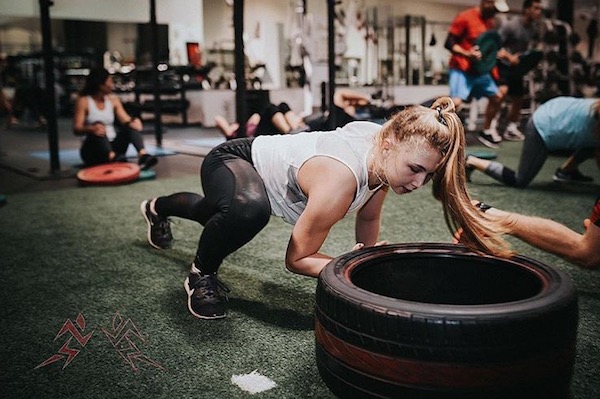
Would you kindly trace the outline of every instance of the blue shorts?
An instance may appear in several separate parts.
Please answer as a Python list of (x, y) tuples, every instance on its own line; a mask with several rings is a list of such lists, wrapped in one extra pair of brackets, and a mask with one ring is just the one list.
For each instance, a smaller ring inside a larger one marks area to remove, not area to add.
[(490, 74), (476, 75), (469, 74), (457, 69), (450, 69), (449, 74), (450, 97), (454, 98), (458, 97), (464, 101), (468, 101), (472, 98), (493, 97), (498, 93), (498, 87)]

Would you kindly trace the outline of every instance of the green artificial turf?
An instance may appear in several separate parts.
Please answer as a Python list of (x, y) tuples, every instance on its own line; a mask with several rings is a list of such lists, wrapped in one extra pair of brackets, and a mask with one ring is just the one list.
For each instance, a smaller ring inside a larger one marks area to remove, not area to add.
[[(190, 316), (182, 284), (195, 250), (201, 227), (189, 221), (174, 220), (172, 226), (176, 241), (172, 250), (158, 251), (146, 244), (146, 227), (139, 210), (139, 203), (147, 198), (184, 190), (199, 191), (197, 177), (158, 179), (117, 187), (76, 187), (64, 190), (10, 195), (8, 204), (0, 209), (0, 254), (1, 352), (0, 361), (2, 398), (245, 398), (251, 396), (230, 382), (232, 376), (256, 371), (278, 384), (272, 389), (252, 396), (259, 398), (333, 398), (319, 376), (314, 357), (313, 314), (316, 280), (285, 272), (283, 257), (291, 227), (276, 218), (252, 242), (225, 260), (219, 275), (231, 288), (227, 319), (206, 322)], [(546, 217), (550, 217), (581, 232), (581, 221), (590, 213), (599, 185), (569, 186), (554, 184), (550, 177), (563, 158), (551, 157), (530, 188), (522, 190), (504, 187), (476, 171), (469, 187), (474, 196), (498, 207)], [(600, 273), (582, 269), (511, 238), (515, 250), (565, 271), (575, 282), (579, 292), (580, 320), (572, 396), (577, 399), (600, 398)], [(385, 204), (381, 238), (394, 242), (451, 241), (443, 220), (441, 205), (432, 198), (429, 186), (405, 197), (390, 195)], [(72, 339), (69, 347), (82, 349), (67, 367), (63, 359), (41, 368), (35, 368), (56, 353), (72, 334), (55, 338), (67, 320), (74, 322), (79, 313), (85, 318), (85, 333), (93, 335), (84, 347)], [(131, 332), (139, 331), (141, 336), (129, 335), (138, 348), (137, 371), (119, 355), (105, 334), (129, 319)], [(335, 226), (323, 251), (336, 256), (350, 250), (354, 246), (352, 217)], [(521, 143), (504, 143), (497, 160), (516, 166)], [(589, 161), (580, 169), (600, 181), (595, 165)]]

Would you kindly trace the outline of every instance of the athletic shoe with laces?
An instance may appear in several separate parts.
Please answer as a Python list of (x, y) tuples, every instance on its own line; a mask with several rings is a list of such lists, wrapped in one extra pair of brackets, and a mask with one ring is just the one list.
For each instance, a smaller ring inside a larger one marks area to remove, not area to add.
[(216, 274), (201, 275), (197, 273), (190, 272), (184, 283), (184, 287), (188, 296), (188, 309), (195, 317), (203, 319), (217, 319), (226, 317), (224, 302), (228, 300), (227, 295), (230, 291), (226, 285), (218, 279)]
[(170, 221), (166, 218), (160, 217), (152, 213), (150, 205), (151, 200), (145, 200), (140, 204), (140, 209), (148, 225), (147, 236), (148, 242), (154, 247), (158, 249), (167, 249), (171, 247), (173, 238), (170, 226)]
[(147, 154), (141, 155), (138, 161), (138, 164), (143, 171), (148, 170), (154, 166), (158, 163), (158, 159), (154, 156)]
[(488, 129), (478, 133), (477, 138), (482, 144), (490, 148), (495, 149), (499, 148), (498, 142), (499, 144), (502, 140), (502, 139), (496, 130), (492, 130)]
[(512, 141), (523, 141), (525, 138), (524, 134), (519, 130), (516, 124), (517, 123), (511, 122), (507, 127), (505, 132), (503, 136), (505, 140)]
[(554, 174), (553, 179), (555, 182), (566, 183), (588, 183), (593, 181), (592, 177), (584, 175), (577, 169), (571, 172), (568, 172), (558, 168)]

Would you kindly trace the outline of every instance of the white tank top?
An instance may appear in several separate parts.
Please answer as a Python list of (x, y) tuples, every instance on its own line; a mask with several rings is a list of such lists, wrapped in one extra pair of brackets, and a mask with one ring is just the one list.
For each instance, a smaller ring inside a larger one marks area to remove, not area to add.
[(91, 96), (87, 96), (88, 104), (88, 113), (86, 117), (86, 124), (93, 124), (97, 122), (100, 122), (104, 124), (106, 129), (106, 135), (109, 141), (113, 141), (116, 136), (116, 132), (114, 126), (114, 121), (115, 117), (114, 112), (114, 107), (112, 102), (106, 95), (104, 98), (104, 109), (99, 109), (96, 105), (95, 101)]
[(357, 121), (348, 124), (334, 131), (326, 132), (309, 132), (292, 135), (259, 136), (254, 139), (252, 146), (252, 159), (255, 167), (265, 184), (273, 215), (281, 217), (290, 224), (294, 224), (304, 210), (308, 200), (300, 188), (297, 180), (298, 170), (308, 160), (316, 156), (328, 156), (341, 162), (347, 166), (355, 176), (357, 185), (357, 192), (347, 214), (357, 211), (369, 200), (376, 190), (369, 190), (368, 181), (367, 158), (375, 143), (374, 138), (382, 126), (373, 122)]

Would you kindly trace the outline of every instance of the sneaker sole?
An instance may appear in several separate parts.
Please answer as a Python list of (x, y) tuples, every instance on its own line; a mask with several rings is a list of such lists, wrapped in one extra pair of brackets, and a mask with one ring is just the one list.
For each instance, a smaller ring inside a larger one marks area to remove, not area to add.
[(191, 300), (193, 292), (193, 291), (189, 289), (189, 277), (185, 277), (187, 278), (184, 281), (184, 288), (188, 296), (188, 300), (187, 302), (189, 311), (194, 317), (206, 320), (221, 319), (226, 317), (226, 315), (221, 315), (209, 316), (201, 315), (195, 312), (192, 307), (191, 304)]
[(519, 142), (520, 141), (524, 141), (525, 138), (524, 137), (514, 136), (503, 136), (504, 140), (511, 141)]
[(554, 182), (558, 183), (567, 184), (577, 184), (584, 185), (592, 183), (594, 181), (584, 181), (568, 179), (564, 179), (556, 176), (555, 174), (552, 178)]
[(144, 218), (147, 223), (147, 240), (150, 245), (155, 248), (161, 250), (166, 249), (159, 246), (152, 242), (151, 237), (151, 230), (152, 224), (148, 217), (146, 213), (146, 205), (148, 204), (148, 200), (144, 200), (140, 205), (140, 210)]
[(485, 146), (489, 147), (487, 148), (498, 149), (499, 147), (499, 145), (487, 140), (484, 138), (480, 136), (477, 136), (477, 140)]
[(156, 157), (152, 157), (147, 163), (140, 165), (140, 169), (143, 171), (148, 170), (155, 166), (158, 162), (158, 160)]

